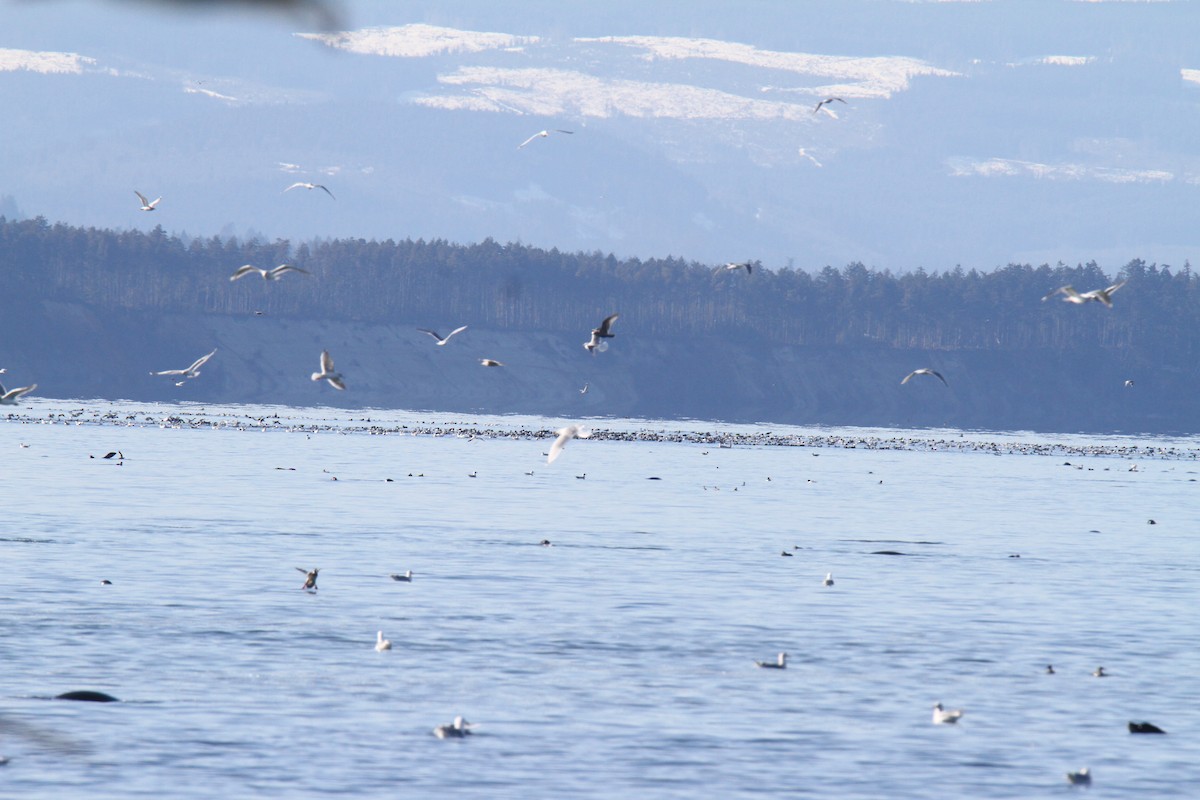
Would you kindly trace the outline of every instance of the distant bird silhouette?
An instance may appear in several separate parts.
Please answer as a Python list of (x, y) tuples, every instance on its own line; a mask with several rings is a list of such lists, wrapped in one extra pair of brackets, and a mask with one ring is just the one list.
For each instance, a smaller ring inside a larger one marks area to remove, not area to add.
[(152, 375), (180, 376), (183, 380), (179, 381), (176, 385), (181, 385), (184, 381), (198, 377), (200, 374), (200, 369), (218, 350), (214, 350), (198, 359), (185, 369), (169, 370), (154, 372), (149, 373)]
[(304, 188), (310, 190), (317, 189), (321, 189), (327, 193), (331, 198), (336, 199), (328, 188), (323, 185), (307, 182), (297, 182), (283, 190), (283, 193), (290, 191), (297, 188)]
[(461, 332), (466, 330), (468, 326), (465, 325), (457, 328), (444, 337), (434, 331), (429, 329), (420, 328), (416, 329), (431, 336), (437, 340), (436, 343), (439, 346), (444, 346), (452, 337)]
[(379, 652), (392, 649), (392, 645), (390, 641), (384, 638), (382, 631), (377, 631), (377, 641), (375, 645), (375, 650)]
[(487, 367), (503, 367), (507, 365), (503, 363), (492, 359), (484, 358), (480, 360), (481, 365)]
[(1125, 380), (1124, 385), (1126, 388), (1133, 387), (1134, 385), (1134, 381), (1132, 380)]
[(240, 267), (231, 275), (230, 281), (236, 281), (252, 273), (258, 273), (264, 280), (271, 281), (279, 279), (288, 272), (297, 272), (303, 274), (310, 274), (308, 271), (290, 264), (282, 264), (269, 270), (260, 268), (248, 264)]
[(0, 384), (0, 405), (17, 405), (21, 398), (25, 395), (35, 390), (39, 386), (35, 383), (25, 387), (15, 388), (11, 390), (6, 390), (2, 384)]
[(315, 382), (323, 379), (327, 381), (330, 385), (339, 390), (346, 390), (346, 385), (344, 379), (341, 373), (335, 371), (334, 362), (328, 351), (322, 351), (320, 359), (320, 363), (321, 371), (312, 373), (311, 380)]
[(1091, 674), (1095, 677), (1107, 677), (1109, 676), (1105, 671), (1104, 667), (1100, 666)]
[[(551, 132), (550, 130), (543, 130), (534, 134), (517, 146), (517, 149), (521, 149), (535, 140), (539, 138), (547, 138)], [(554, 132), (566, 134), (572, 134), (575, 132), (561, 129), (555, 129)]]
[(930, 375), (938, 378), (944, 385), (948, 386), (948, 384), (942, 375), (933, 369), (927, 368), (920, 368), (908, 374), (901, 382), (902, 385), (905, 384), (914, 377), (920, 375)]
[(1089, 768), (1085, 767), (1076, 772), (1066, 772), (1067, 782), (1073, 786), (1091, 786), (1092, 780)]
[(730, 271), (736, 270), (744, 268), (747, 272), (747, 274), (752, 274), (753, 263), (750, 261), (739, 263), (735, 263), (731, 262), (724, 265), (725, 270)]
[(955, 724), (965, 713), (961, 710), (948, 710), (944, 709), (942, 703), (938, 702), (933, 708), (932, 721), (936, 724)]
[(1131, 722), (1128, 723), (1128, 729), (1131, 734), (1166, 734), (1164, 730), (1153, 724), (1148, 722)]
[(845, 100), (839, 97), (829, 97), (820, 101), (814, 106), (813, 113), (815, 114), (824, 109), (828, 115), (837, 116), (829, 109), (826, 107), (835, 102), (846, 104)]
[(775, 662), (763, 661), (755, 661), (756, 666), (760, 668), (775, 669), (786, 669), (786, 663), (788, 655), (785, 651), (778, 654)]
[(585, 383), (583, 387), (578, 391), (582, 395), (587, 393), (589, 389), (589, 384)]
[(147, 212), (156, 210), (157, 204), (161, 201), (162, 197), (161, 196), (150, 202), (143, 194), (136, 190), (134, 190), (141, 203), (140, 210)]
[(1045, 671), (1045, 673), (1051, 675), (1056, 674), (1056, 673), (1052, 665), (1047, 665)]
[(611, 333), (611, 327), (619, 317), (619, 313), (614, 313), (605, 318), (599, 327), (595, 328), (591, 331), (591, 339), (583, 345), (588, 351), (594, 353), (598, 350), (602, 351), (607, 348), (606, 343), (601, 342), (602, 339), (613, 338), (615, 335)]
[(823, 585), (827, 587), (834, 585), (834, 581), (832, 577), (832, 573), (827, 573), (823, 581)]
[(304, 582), (301, 587), (303, 589), (313, 591), (317, 591), (317, 581), (319, 570), (319, 568), (315, 568), (311, 570), (307, 570), (303, 568), (295, 567), (298, 571), (305, 573), (306, 577)]
[(389, 576), (393, 581), (404, 582), (412, 582), (413, 573), (410, 569), (403, 574), (392, 574)]

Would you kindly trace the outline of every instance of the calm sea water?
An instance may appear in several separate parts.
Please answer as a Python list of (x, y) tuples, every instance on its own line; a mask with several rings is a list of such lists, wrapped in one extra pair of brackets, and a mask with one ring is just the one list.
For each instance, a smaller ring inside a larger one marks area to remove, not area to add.
[[(367, 434), (364, 413), (262, 408), (207, 409), (37, 400), (1, 424), (0, 751), (0, 796), (18, 798), (409, 797), (620, 797), (1022, 798), (1068, 796), (1064, 772), (1090, 766), (1097, 797), (1195, 797), (1200, 780), (1200, 464), (1194, 460), (826, 447), (750, 447), (598, 440), (572, 441), (554, 466), (544, 463), (550, 440)], [(378, 412), (369, 424), (470, 423), (493, 428), (552, 427), (561, 421)], [(439, 741), (430, 731), (460, 713), (478, 726), (466, 741)], [(255, 421), (278, 430), (178, 426), (170, 417)], [(47, 699), (75, 688), (106, 691), (121, 704), (74, 703)], [(608, 420), (594, 426), (631, 431), (716, 426)], [(967, 712), (958, 726), (930, 724), (936, 701)], [(317, 593), (304, 593), (296, 567), (321, 568)], [(972, 440), (1037, 443), (1048, 437), (975, 433)], [(1155, 722), (1168, 736), (1130, 736), (1129, 720)], [(782, 650), (791, 654), (786, 671), (755, 668)], [(372, 649), (377, 629), (394, 643), (390, 653)], [(1094, 440), (1076, 436), (1053, 439), (1084, 447)], [(1194, 453), (1197, 439), (1165, 443)], [(387, 576), (412, 569), (411, 585)]]

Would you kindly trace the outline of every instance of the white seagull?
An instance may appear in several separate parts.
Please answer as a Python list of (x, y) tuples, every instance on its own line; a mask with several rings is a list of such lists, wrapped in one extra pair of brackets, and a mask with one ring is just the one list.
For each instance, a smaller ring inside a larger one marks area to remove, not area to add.
[(922, 375), (930, 375), (936, 377), (943, 382), (944, 385), (948, 385), (943, 376), (934, 370), (929, 368), (920, 368), (908, 374), (901, 382), (902, 385), (906, 383), (915, 376)]
[(175, 385), (182, 385), (185, 380), (194, 378), (199, 376), (201, 367), (218, 351), (215, 348), (213, 351), (199, 358), (188, 367), (184, 369), (168, 370), (149, 373), (153, 375), (181, 376), (182, 380)]
[(775, 662), (763, 661), (755, 661), (756, 666), (760, 668), (779, 669), (786, 669), (787, 652), (782, 652), (777, 655), (777, 659)]
[(252, 273), (257, 273), (265, 280), (270, 281), (279, 279), (288, 272), (298, 272), (304, 274), (310, 274), (308, 271), (290, 264), (282, 264), (269, 270), (256, 267), (250, 264), (246, 264), (238, 268), (230, 277), (230, 282), (235, 281)]
[(434, 728), (433, 732), (436, 737), (440, 739), (455, 738), (464, 738), (472, 733), (469, 729), (471, 723), (467, 722), (461, 715), (455, 717), (451, 724), (440, 725)]
[(610, 332), (612, 324), (619, 318), (619, 313), (614, 313), (605, 318), (599, 327), (592, 330), (590, 340), (582, 345), (589, 351), (594, 354), (598, 351), (602, 352), (607, 349), (607, 343), (601, 341), (601, 339), (610, 338), (614, 338), (615, 335)]
[(21, 397), (33, 391), (37, 388), (37, 384), (33, 384), (29, 386), (6, 390), (0, 383), (0, 405), (17, 405)]
[(328, 351), (322, 351), (320, 359), (321, 371), (312, 373), (311, 378), (314, 382), (324, 379), (332, 386), (339, 390), (345, 390), (346, 386), (343, 377), (340, 373), (335, 371), (334, 362)]
[(392, 649), (392, 645), (390, 641), (384, 638), (382, 631), (377, 631), (377, 641), (375, 645), (375, 650), (379, 652)]
[(148, 212), (156, 210), (157, 204), (161, 201), (162, 197), (161, 196), (150, 202), (145, 196), (138, 191), (134, 190), (142, 204), (139, 210)]
[(280, 193), (285, 193), (297, 188), (304, 188), (309, 190), (320, 189), (326, 192), (331, 198), (336, 199), (328, 188), (323, 185), (309, 182), (295, 182)]
[[(524, 148), (527, 145), (539, 138), (547, 138), (551, 132), (550, 130), (543, 130), (532, 135), (518, 146), (518, 149)], [(575, 132), (561, 129), (555, 129), (555, 132), (567, 134), (572, 134)]]
[(431, 336), (437, 340), (436, 343), (439, 346), (443, 346), (455, 335), (467, 329), (468, 326), (464, 325), (452, 331), (444, 337), (434, 331), (429, 329), (420, 328), (416, 329)]
[(548, 453), (547, 464), (551, 464), (556, 460), (567, 443), (574, 438), (589, 438), (591, 434), (590, 429), (580, 425), (574, 424), (565, 427), (557, 431), (558, 437), (552, 445)]
[(412, 582), (413, 574), (411, 570), (407, 570), (404, 574), (392, 574), (389, 576), (393, 581), (404, 582)]
[(955, 724), (963, 716), (964, 712), (960, 709), (952, 710), (948, 710), (944, 709), (942, 703), (939, 702), (933, 706), (932, 722), (935, 724)]
[(1097, 289), (1082, 293), (1077, 292), (1070, 284), (1053, 290), (1041, 299), (1044, 301), (1058, 294), (1064, 294), (1063, 301), (1077, 304), (1085, 304), (1091, 301), (1102, 302), (1107, 308), (1112, 308), (1111, 295), (1128, 282), (1125, 280), (1102, 289)]
[(735, 263), (731, 262), (724, 265), (724, 268), (729, 271), (740, 269), (744, 268), (747, 272), (747, 274), (752, 274), (752, 262), (748, 261), (740, 263)]
[(492, 359), (486, 358), (482, 358), (480, 361), (481, 365), (487, 367), (502, 367), (507, 366), (503, 363)]

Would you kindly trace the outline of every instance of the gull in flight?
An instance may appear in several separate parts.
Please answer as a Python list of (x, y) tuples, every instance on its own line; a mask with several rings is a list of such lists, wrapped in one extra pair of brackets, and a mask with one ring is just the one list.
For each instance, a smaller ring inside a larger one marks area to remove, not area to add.
[(752, 274), (752, 262), (748, 261), (741, 263), (734, 263), (732, 262), (725, 264), (724, 268), (730, 271), (744, 268), (747, 272), (747, 274)]
[(580, 425), (574, 424), (565, 427), (557, 431), (558, 437), (552, 445), (548, 453), (547, 464), (551, 464), (556, 460), (567, 443), (574, 438), (589, 438), (591, 434), (590, 429)]
[(200, 373), (200, 369), (218, 350), (214, 350), (198, 359), (185, 369), (168, 370), (149, 373), (153, 375), (181, 376), (182, 379), (175, 384), (178, 386), (182, 385), (186, 380), (198, 377)]
[(489, 358), (484, 358), (480, 360), (481, 365), (487, 367), (500, 367), (507, 366), (503, 363)]
[(1085, 767), (1076, 772), (1066, 772), (1067, 782), (1073, 786), (1090, 786), (1092, 781), (1089, 768)]
[(578, 391), (582, 395), (587, 393), (589, 389), (589, 383), (585, 382), (584, 386)]
[(455, 717), (452, 723), (437, 726), (433, 730), (434, 735), (439, 739), (456, 738), (464, 738), (472, 733), (469, 729), (471, 725), (461, 715)]
[(309, 182), (297, 182), (283, 190), (283, 193), (298, 188), (304, 188), (309, 190), (320, 189), (326, 192), (331, 198), (336, 199), (332, 194), (332, 193), (326, 186)]
[(305, 581), (302, 585), (302, 589), (313, 591), (317, 591), (317, 581), (319, 570), (319, 568), (315, 568), (311, 570), (297, 567), (296, 569), (306, 575)]
[(814, 115), (822, 110), (836, 119), (836, 115), (828, 106), (834, 102), (838, 102), (846, 104), (845, 100), (839, 97), (829, 97), (815, 104), (813, 111)]
[(142, 194), (138, 191), (134, 190), (142, 204), (139, 210), (148, 212), (156, 210), (156, 206), (160, 202), (162, 198), (161, 196), (152, 201), (150, 201)]
[(335, 371), (334, 362), (328, 351), (322, 351), (320, 361), (321, 371), (312, 373), (311, 378), (314, 382), (324, 379), (333, 387), (339, 390), (345, 390), (346, 386), (343, 377), (340, 373)]
[(964, 712), (961, 710), (945, 710), (939, 701), (933, 708), (932, 720), (934, 724), (955, 724), (962, 717)]
[(614, 313), (605, 318), (599, 327), (592, 330), (590, 340), (583, 345), (588, 351), (594, 354), (598, 351), (602, 352), (607, 349), (607, 344), (600, 339), (613, 338), (614, 334), (610, 333), (612, 324), (618, 319), (619, 313)]
[(375, 650), (379, 652), (392, 649), (392, 645), (390, 641), (384, 638), (382, 631), (377, 631), (377, 641), (375, 645)]
[[(551, 132), (550, 130), (543, 130), (532, 135), (518, 146), (518, 149), (524, 148), (527, 145), (539, 138), (547, 138)], [(567, 134), (572, 134), (575, 132), (561, 129), (555, 129), (555, 132)]]
[(782, 652), (777, 655), (777, 659), (775, 662), (763, 661), (755, 661), (756, 666), (760, 668), (779, 669), (786, 669), (787, 652)]
[(426, 333), (437, 340), (436, 344), (439, 346), (443, 346), (455, 335), (467, 329), (468, 326), (464, 325), (452, 331), (444, 337), (432, 330), (421, 328), (416, 329), (420, 332)]
[(21, 397), (33, 391), (37, 388), (37, 384), (33, 384), (29, 386), (6, 390), (0, 383), (0, 405), (17, 405)]
[(279, 279), (288, 272), (298, 272), (304, 274), (310, 274), (308, 271), (290, 264), (282, 264), (269, 270), (256, 267), (250, 264), (246, 264), (238, 268), (230, 277), (230, 282), (235, 281), (252, 273), (257, 273), (265, 280), (270, 281)]
[(1111, 295), (1127, 283), (1127, 279), (1118, 283), (1111, 285), (1104, 289), (1097, 289), (1082, 293), (1078, 293), (1070, 284), (1054, 290), (1041, 299), (1044, 301), (1058, 294), (1064, 294), (1063, 301), (1078, 304), (1084, 304), (1091, 301), (1102, 302), (1107, 308), (1112, 308)]
[(934, 370), (929, 368), (920, 368), (908, 374), (901, 382), (902, 385), (906, 383), (915, 376), (920, 375), (930, 375), (936, 377), (943, 382), (944, 385), (948, 385), (943, 376)]

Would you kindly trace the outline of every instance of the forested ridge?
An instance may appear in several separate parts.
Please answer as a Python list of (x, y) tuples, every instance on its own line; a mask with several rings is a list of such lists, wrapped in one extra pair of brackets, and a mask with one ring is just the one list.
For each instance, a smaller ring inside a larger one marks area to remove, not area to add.
[[(41, 218), (17, 221), (0, 218), (0, 291), (9, 302), (53, 300), (82, 303), (98, 308), (154, 312), (246, 315), (260, 309), (275, 315), (385, 323), (468, 324), (501, 330), (575, 331), (581, 336), (606, 313), (621, 312), (623, 330), (636, 329), (640, 335), (689, 336), (716, 334), (749, 341), (797, 346), (868, 346), (914, 350), (1057, 350), (1126, 348), (1171, 353), (1173, 360), (1198, 354), (1200, 326), (1200, 278), (1186, 265), (1177, 269), (1132, 260), (1113, 277), (1093, 262), (1076, 266), (1012, 264), (986, 272), (973, 269), (895, 274), (855, 264), (810, 273), (800, 269), (771, 269), (756, 263), (752, 274), (673, 258), (623, 259), (599, 253), (568, 253), (491, 240), (464, 246), (443, 241), (346, 239), (301, 243), (181, 238), (164, 232), (114, 231), (49, 223)], [(242, 263), (269, 267), (288, 262), (312, 272), (312, 277), (288, 276), (286, 290), (263, 292), (256, 277), (230, 284), (227, 276)], [(1082, 291), (1103, 287), (1119, 279), (1128, 279), (1109, 310), (1098, 303), (1076, 306), (1040, 297), (1066, 283)]]

